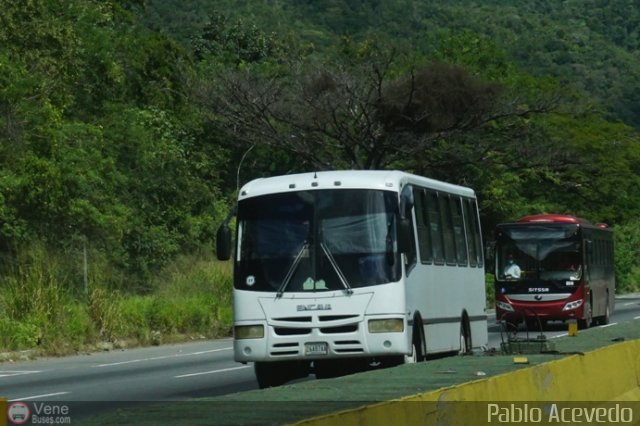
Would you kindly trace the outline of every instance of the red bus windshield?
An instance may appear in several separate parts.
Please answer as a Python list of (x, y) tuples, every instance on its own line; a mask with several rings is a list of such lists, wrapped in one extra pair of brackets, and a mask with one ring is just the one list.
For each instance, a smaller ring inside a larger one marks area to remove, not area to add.
[(503, 226), (498, 231), (496, 243), (496, 277), (502, 287), (508, 290), (518, 292), (520, 288), (526, 292), (528, 287), (533, 281), (540, 284), (565, 292), (577, 288), (578, 282), (581, 278), (583, 269), (583, 250), (578, 225), (542, 225), (538, 224), (529, 226), (520, 224), (513, 226)]

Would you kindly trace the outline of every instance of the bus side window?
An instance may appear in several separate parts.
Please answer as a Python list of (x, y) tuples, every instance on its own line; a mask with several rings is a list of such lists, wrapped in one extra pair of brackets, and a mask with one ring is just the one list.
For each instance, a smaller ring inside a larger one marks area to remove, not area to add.
[(428, 191), (427, 198), (428, 203), (427, 206), (429, 225), (433, 252), (433, 259), (436, 264), (443, 264), (445, 259), (443, 249), (443, 240), (440, 210), (438, 200), (438, 194), (433, 191)]
[(464, 199), (463, 201), (464, 211), (464, 221), (467, 238), (467, 245), (469, 256), (469, 262), (470, 266), (477, 266), (477, 257), (475, 239), (475, 232), (472, 223), (472, 211), (469, 199)]
[(457, 196), (451, 196), (450, 200), (453, 223), (454, 236), (456, 251), (456, 256), (458, 265), (463, 266), (467, 266), (467, 245), (466, 245), (464, 228), (461, 199)]
[(442, 218), (442, 226), (445, 258), (448, 265), (456, 265), (456, 256), (454, 234), (451, 210), (449, 200), (449, 196), (444, 194), (439, 194), (440, 211)]
[(465, 225), (467, 225), (468, 245), (471, 266), (476, 266), (481, 267), (483, 263), (481, 241), (480, 229), (477, 214), (476, 200), (468, 199), (465, 202)]
[(414, 188), (415, 211), (416, 217), (416, 224), (418, 240), (418, 246), (420, 253), (420, 259), (422, 263), (432, 263), (433, 259), (432, 248), (430, 242), (428, 214), (426, 206), (426, 191), (421, 188)]

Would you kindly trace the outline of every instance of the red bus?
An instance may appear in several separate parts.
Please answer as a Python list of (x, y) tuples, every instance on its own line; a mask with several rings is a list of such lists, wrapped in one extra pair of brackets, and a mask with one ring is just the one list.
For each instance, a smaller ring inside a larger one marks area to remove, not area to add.
[(497, 320), (517, 324), (524, 321), (529, 328), (544, 327), (548, 320), (577, 320), (580, 328), (587, 328), (592, 324), (607, 324), (614, 307), (615, 288), (613, 231), (606, 224), (594, 224), (575, 216), (555, 214), (525, 216), (514, 223), (504, 223), (497, 226), (495, 237), (496, 242), (494, 263), (496, 312)]

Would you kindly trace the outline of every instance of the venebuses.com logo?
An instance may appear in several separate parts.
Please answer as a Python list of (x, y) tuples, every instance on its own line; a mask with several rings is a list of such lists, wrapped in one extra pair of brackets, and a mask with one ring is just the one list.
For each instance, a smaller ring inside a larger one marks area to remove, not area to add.
[(0, 426), (47, 424), (71, 424), (71, 409), (69, 405), (65, 403), (53, 402), (35, 402), (29, 403), (18, 401), (12, 401), (8, 403), (5, 398), (0, 397)]
[(29, 421), (31, 414), (29, 406), (23, 402), (13, 402), (8, 406), (7, 413), (7, 417), (12, 423), (20, 425), (21, 424), (25, 424)]

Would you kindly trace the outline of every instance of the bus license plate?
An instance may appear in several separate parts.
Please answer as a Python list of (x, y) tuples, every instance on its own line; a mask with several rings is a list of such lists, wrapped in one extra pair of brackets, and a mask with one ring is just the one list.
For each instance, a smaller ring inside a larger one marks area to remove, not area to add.
[(311, 342), (305, 344), (305, 355), (324, 355), (328, 354), (328, 344), (325, 342)]

